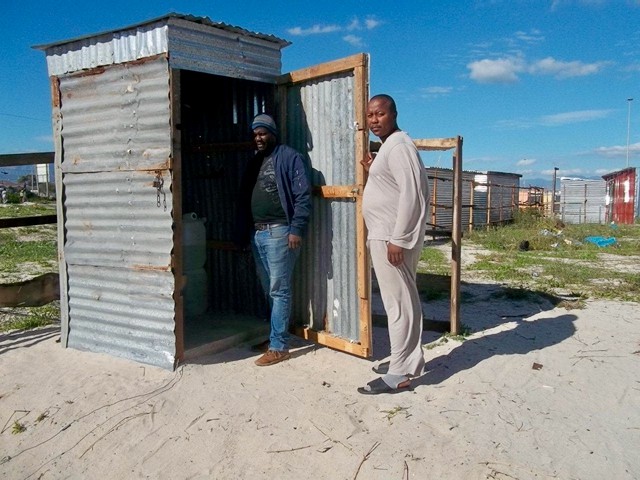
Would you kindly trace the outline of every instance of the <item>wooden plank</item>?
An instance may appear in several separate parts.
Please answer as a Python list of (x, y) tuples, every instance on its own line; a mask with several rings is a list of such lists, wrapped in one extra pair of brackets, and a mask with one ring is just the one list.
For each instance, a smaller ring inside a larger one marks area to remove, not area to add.
[(55, 213), (50, 215), (30, 216), (26, 217), (6, 218), (0, 218), (0, 229), (5, 228), (21, 227), (28, 226), (48, 224), (53, 224), (57, 223), (57, 216)]
[(313, 194), (320, 196), (322, 198), (356, 198), (360, 196), (363, 189), (357, 185), (333, 186), (329, 186), (325, 185), (323, 186), (313, 186)]
[(5, 154), (0, 155), (0, 167), (19, 166), (41, 164), (54, 164), (55, 154), (54, 152), (36, 152), (34, 153)]
[(423, 139), (413, 139), (414, 143), (419, 150), (429, 151), (430, 150), (448, 150), (452, 149), (457, 148), (457, 139), (461, 137), (455, 138), (445, 138)]
[(333, 336), (329, 333), (312, 330), (308, 328), (296, 328), (295, 334), (309, 341), (316, 343), (341, 351), (365, 358), (369, 357), (371, 353), (369, 349), (358, 343), (354, 343), (338, 337)]
[[(418, 150), (427, 151), (443, 151), (456, 148), (456, 138), (434, 138), (430, 139), (413, 139), (414, 144)], [(370, 141), (370, 150), (376, 152), (381, 148), (381, 142), (377, 141)]]
[(369, 99), (369, 55), (363, 55), (362, 64), (356, 67), (354, 71), (355, 78), (354, 87), (354, 103), (357, 128), (356, 137), (355, 167), (357, 188), (356, 205), (356, 243), (357, 261), (356, 266), (358, 295), (360, 300), (360, 311), (359, 325), (360, 347), (365, 357), (373, 354), (372, 324), (371, 309), (371, 268), (369, 255), (366, 243), (368, 234), (362, 211), (363, 192), (367, 177), (367, 173), (361, 162), (366, 159), (369, 153), (369, 132), (367, 126), (367, 106)]
[(285, 74), (279, 77), (277, 81), (278, 85), (291, 83), (292, 84), (303, 82), (312, 79), (337, 73), (351, 70), (355, 68), (367, 65), (367, 55), (363, 53), (359, 53), (345, 58), (309, 67)]
[(64, 226), (65, 220), (65, 211), (63, 203), (65, 196), (65, 188), (63, 182), (63, 175), (61, 166), (63, 158), (63, 151), (61, 131), (63, 126), (62, 115), (60, 109), (60, 101), (61, 95), (59, 78), (54, 76), (50, 80), (50, 89), (52, 97), (52, 116), (54, 148), (55, 155), (54, 162), (54, 172), (56, 189), (57, 235), (58, 261), (58, 266), (60, 277), (60, 309), (61, 331), (61, 345), (66, 348), (68, 345), (69, 323), (68, 274), (65, 250), (66, 239)]
[(180, 130), (181, 118), (181, 70), (169, 69), (170, 88), (170, 107), (172, 146), (170, 167), (172, 176), (172, 183), (171, 190), (173, 211), (172, 215), (175, 226), (173, 238), (174, 246), (171, 256), (171, 260), (174, 277), (174, 290), (173, 294), (175, 313), (175, 353), (174, 368), (185, 358), (184, 333), (184, 300), (183, 293), (186, 277), (183, 273), (183, 233), (182, 210), (182, 177), (181, 134)]

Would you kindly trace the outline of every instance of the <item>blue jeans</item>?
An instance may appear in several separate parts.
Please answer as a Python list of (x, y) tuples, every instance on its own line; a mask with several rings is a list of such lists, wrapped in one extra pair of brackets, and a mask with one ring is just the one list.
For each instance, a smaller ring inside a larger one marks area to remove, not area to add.
[(294, 268), (300, 249), (290, 249), (288, 245), (289, 226), (285, 225), (271, 226), (265, 230), (256, 231), (252, 241), (252, 248), (257, 269), (257, 273), (271, 310), (270, 350), (283, 351), (288, 349), (289, 331), (288, 333), (292, 299), (292, 278)]

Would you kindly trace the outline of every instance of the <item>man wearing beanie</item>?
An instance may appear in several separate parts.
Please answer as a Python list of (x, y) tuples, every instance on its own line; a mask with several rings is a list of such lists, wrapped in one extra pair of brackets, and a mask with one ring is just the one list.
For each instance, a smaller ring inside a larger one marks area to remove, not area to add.
[(266, 352), (254, 362), (259, 366), (273, 365), (291, 357), (288, 348), (289, 332), (288, 334), (292, 297), (292, 275), (307, 227), (311, 211), (311, 193), (308, 168), (302, 156), (294, 149), (278, 143), (276, 122), (267, 113), (255, 116), (251, 126), (256, 149), (256, 154), (245, 178), (245, 186), (250, 194), (250, 214), (254, 228), (251, 243), (258, 275), (270, 307), (270, 335), (269, 340), (251, 348)]

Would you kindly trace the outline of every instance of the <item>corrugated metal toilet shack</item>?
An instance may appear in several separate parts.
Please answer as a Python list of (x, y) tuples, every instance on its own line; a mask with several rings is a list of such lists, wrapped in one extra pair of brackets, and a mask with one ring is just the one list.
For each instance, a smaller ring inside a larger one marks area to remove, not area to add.
[(169, 369), (186, 359), (240, 342), (267, 331), (265, 302), (256, 280), (252, 256), (233, 242), (239, 186), (243, 170), (254, 155), (249, 123), (256, 114), (266, 112), (276, 115), (282, 141), (302, 152), (312, 167), (314, 191), (314, 213), (297, 270), (293, 320), (300, 336), (362, 357), (371, 355), (370, 275), (361, 210), (363, 175), (359, 162), (369, 148), (364, 111), (368, 95), (368, 55), (362, 54), (281, 75), (281, 49), (289, 43), (273, 36), (255, 33), (199, 17), (171, 14), (120, 29), (36, 47), (45, 52), (51, 84), (58, 198), (58, 236), (61, 282), (62, 345), (74, 348), (116, 355)]
[(606, 222), (612, 222), (622, 224), (633, 224), (636, 217), (640, 215), (636, 210), (636, 205), (638, 201), (639, 189), (636, 168), (632, 167), (628, 167), (624, 169), (609, 173), (602, 176), (606, 183), (606, 195), (605, 199), (606, 207)]

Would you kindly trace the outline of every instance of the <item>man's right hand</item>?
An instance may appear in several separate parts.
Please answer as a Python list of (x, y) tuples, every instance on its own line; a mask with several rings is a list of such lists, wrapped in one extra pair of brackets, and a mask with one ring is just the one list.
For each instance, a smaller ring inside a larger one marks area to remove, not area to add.
[(372, 163), (375, 158), (376, 153), (374, 152), (369, 152), (366, 159), (361, 160), (361, 162), (360, 162), (363, 166), (366, 172), (369, 172)]

